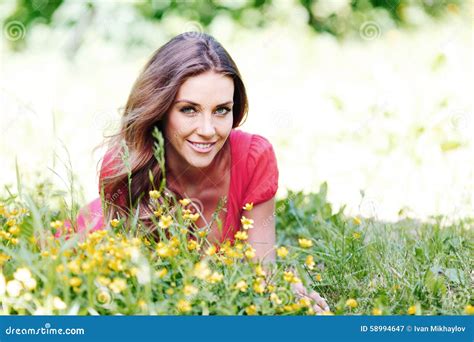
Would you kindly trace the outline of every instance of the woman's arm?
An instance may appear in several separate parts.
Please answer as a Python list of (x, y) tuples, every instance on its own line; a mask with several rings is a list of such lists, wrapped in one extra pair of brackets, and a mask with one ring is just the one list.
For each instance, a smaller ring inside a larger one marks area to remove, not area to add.
[(275, 200), (274, 197), (267, 201), (257, 205), (249, 212), (245, 211), (244, 216), (253, 220), (254, 221), (253, 228), (248, 230), (248, 241), (256, 251), (255, 261), (260, 260), (264, 263), (274, 262), (276, 257), (275, 248), (276, 241), (275, 224)]

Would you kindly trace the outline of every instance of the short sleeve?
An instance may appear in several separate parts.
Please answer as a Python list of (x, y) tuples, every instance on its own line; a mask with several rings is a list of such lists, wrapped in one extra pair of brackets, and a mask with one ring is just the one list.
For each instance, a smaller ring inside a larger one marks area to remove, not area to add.
[(278, 170), (276, 157), (271, 143), (265, 138), (259, 135), (253, 135), (252, 140), (250, 144), (247, 165), (247, 172), (249, 181), (246, 192), (244, 196), (244, 204), (247, 203), (253, 202), (255, 205), (266, 201), (274, 197), (278, 188), (278, 178), (279, 174)]

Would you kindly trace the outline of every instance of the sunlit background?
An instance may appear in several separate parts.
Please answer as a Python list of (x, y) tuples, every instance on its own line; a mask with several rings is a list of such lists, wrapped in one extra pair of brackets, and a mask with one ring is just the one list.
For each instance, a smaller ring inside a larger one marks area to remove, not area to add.
[(186, 31), (210, 33), (224, 45), (238, 65), (247, 86), (250, 104), (249, 119), (240, 129), (267, 137), (274, 145), (280, 168), (280, 197), (288, 190), (318, 191), (321, 182), (328, 181), (328, 197), (337, 207), (346, 203), (348, 213), (394, 220), (405, 215), (423, 218), (440, 213), (454, 219), (474, 213), (474, 153), (472, 22), (474, 16), (472, 4), (466, 1), (287, 0), (271, 1), (104, 1), (2, 0), (0, 4), (2, 31), (0, 63), (0, 184), (16, 184), (16, 163), (24, 183), (31, 183), (47, 177), (66, 190), (68, 154), (78, 183), (84, 190), (83, 202), (97, 197), (97, 165), (105, 151), (100, 149), (93, 153), (93, 148), (102, 142), (104, 134), (112, 133), (118, 128), (120, 108), (124, 105), (133, 82), (152, 52), (175, 35)]

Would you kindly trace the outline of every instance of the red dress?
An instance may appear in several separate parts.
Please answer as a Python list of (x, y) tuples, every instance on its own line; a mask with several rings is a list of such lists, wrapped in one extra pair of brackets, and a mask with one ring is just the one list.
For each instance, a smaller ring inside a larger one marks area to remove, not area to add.
[[(256, 134), (251, 134), (238, 130), (233, 129), (230, 134), (231, 160), (231, 174), (229, 190), (227, 198), (227, 211), (222, 238), (221, 242), (227, 239), (233, 241), (235, 233), (240, 229), (240, 219), (243, 213), (242, 207), (248, 202), (257, 205), (274, 197), (278, 188), (278, 169), (275, 154), (271, 143), (265, 138)], [(77, 220), (78, 231), (84, 231), (87, 226), (93, 231), (101, 229), (105, 226), (100, 198), (97, 198), (80, 210)], [(100, 174), (99, 185), (102, 178), (110, 174), (110, 153), (108, 152), (104, 157)], [(126, 195), (124, 191), (118, 201), (126, 201)], [(106, 199), (110, 194), (105, 193)]]

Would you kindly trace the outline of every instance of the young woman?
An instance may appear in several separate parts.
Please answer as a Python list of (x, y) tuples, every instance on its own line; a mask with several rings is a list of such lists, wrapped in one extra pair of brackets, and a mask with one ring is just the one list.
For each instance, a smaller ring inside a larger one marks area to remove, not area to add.
[[(120, 131), (111, 141), (111, 147), (104, 157), (100, 174), (99, 189), (103, 190), (107, 204), (104, 214), (99, 197), (80, 213), (78, 220), (79, 229), (85, 229), (88, 225), (93, 230), (100, 229), (110, 220), (120, 215), (126, 215), (130, 201), (134, 203), (140, 202), (140, 215), (144, 220), (153, 214), (148, 207), (149, 191), (153, 189), (149, 176), (150, 170), (156, 183), (165, 175), (168, 190), (176, 194), (178, 198), (187, 198), (193, 202), (189, 204), (199, 211), (198, 227), (209, 226), (208, 240), (216, 244), (233, 239), (240, 226), (245, 204), (253, 204), (253, 209), (245, 212), (245, 216), (253, 221), (253, 229), (248, 230), (249, 242), (256, 250), (256, 258), (268, 262), (275, 261), (275, 223), (274, 216), (275, 196), (278, 186), (278, 166), (272, 146), (267, 139), (259, 135), (249, 134), (237, 129), (245, 119), (249, 107), (244, 84), (236, 65), (225, 49), (212, 37), (206, 34), (193, 35), (181, 34), (172, 39), (153, 54), (136, 81), (126, 104)], [(165, 158), (165, 170), (161, 170), (152, 150), (155, 140), (152, 133), (156, 126), (164, 136)], [(302, 295), (307, 295), (315, 300), (315, 311), (320, 312), (328, 306), (316, 292), (309, 293), (301, 286), (295, 289)], [(218, 216), (224, 227), (220, 231), (216, 220), (212, 220), (212, 216), (223, 199), (227, 199)], [(123, 163), (121, 146), (123, 141), (129, 149), (128, 164)], [(128, 173), (133, 174), (129, 194)]]

